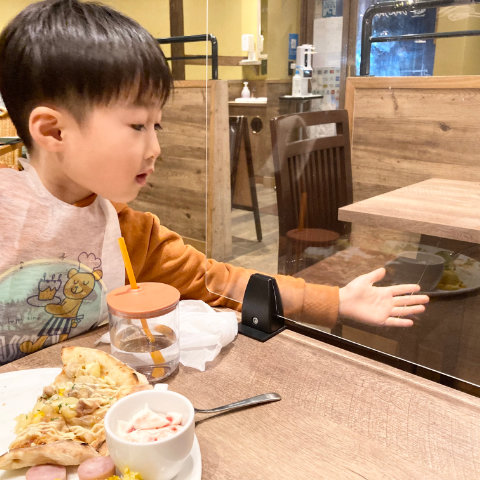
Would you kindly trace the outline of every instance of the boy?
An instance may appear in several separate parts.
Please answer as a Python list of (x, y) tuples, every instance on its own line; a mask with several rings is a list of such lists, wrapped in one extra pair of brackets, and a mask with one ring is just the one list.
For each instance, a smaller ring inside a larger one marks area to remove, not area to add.
[[(205, 259), (204, 255), (183, 243), (178, 235), (161, 226), (158, 219), (151, 214), (133, 211), (123, 203), (134, 199), (153, 171), (156, 158), (161, 154), (156, 132), (160, 130), (162, 107), (169, 96), (172, 80), (164, 57), (155, 40), (136, 22), (107, 7), (73, 0), (48, 0), (27, 6), (4, 30), (0, 38), (0, 91), (10, 115), (29, 152), (23, 171), (0, 169), (0, 362), (4, 363), (95, 327), (106, 319), (105, 292), (125, 283), (125, 274), (117, 239), (123, 235), (130, 253), (137, 281), (169, 283), (179, 289), (183, 298), (202, 299), (211, 305), (240, 308), (239, 304), (226, 298), (241, 298), (252, 271)], [(333, 326), (339, 314), (370, 324), (410, 327), (412, 320), (400, 317), (422, 312), (429, 297), (414, 294), (420, 287), (412, 285), (378, 288), (371, 285), (383, 277), (384, 270), (380, 269), (358, 278), (342, 289), (307, 284), (301, 279), (277, 276), (286, 315), (300, 320)], [(210, 293), (222, 290), (223, 296)]]

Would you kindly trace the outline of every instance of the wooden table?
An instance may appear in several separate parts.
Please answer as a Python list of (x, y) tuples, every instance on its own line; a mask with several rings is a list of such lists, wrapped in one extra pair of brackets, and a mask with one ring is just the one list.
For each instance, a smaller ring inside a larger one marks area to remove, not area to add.
[(432, 178), (425, 181), (379, 195), (339, 208), (338, 220), (363, 224), (375, 227), (379, 227), (430, 235), (438, 237), (470, 242), (475, 243), (480, 243), (480, 182), (461, 181), (445, 179)]
[[(213, 417), (196, 424), (196, 434), (200, 445), (204, 479), (213, 480), (260, 479), (264, 480), (359, 479), (471, 479), (480, 477), (480, 399), (453, 390), (290, 331), (284, 331), (264, 344), (240, 335), (211, 362), (205, 372), (183, 367), (169, 381), (170, 389), (188, 396), (196, 407), (211, 407), (260, 393), (274, 391), (282, 396), (282, 401)], [(58, 366), (62, 344), (58, 344), (0, 368), (0, 373), (19, 369)], [(104, 331), (104, 327), (80, 337), (71, 339), (64, 344), (92, 346)]]

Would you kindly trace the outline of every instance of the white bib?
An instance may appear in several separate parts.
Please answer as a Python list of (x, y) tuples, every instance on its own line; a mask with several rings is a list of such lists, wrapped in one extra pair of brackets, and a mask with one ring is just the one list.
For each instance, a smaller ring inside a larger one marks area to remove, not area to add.
[(42, 184), (33, 167), (25, 163), (23, 171), (0, 169), (0, 365), (44, 347), (82, 333), (105, 322), (108, 316), (105, 294), (112, 289), (124, 285), (125, 271), (117, 239), (121, 235), (117, 213), (110, 202), (98, 196), (91, 205), (81, 208), (65, 203), (50, 194)]

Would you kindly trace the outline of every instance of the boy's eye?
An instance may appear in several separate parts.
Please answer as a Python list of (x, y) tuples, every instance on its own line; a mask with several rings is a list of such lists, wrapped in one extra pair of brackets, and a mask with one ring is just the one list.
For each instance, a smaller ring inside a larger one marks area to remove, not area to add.
[(162, 130), (162, 126), (161, 125), (157, 123), (157, 124), (154, 125), (155, 130), (158, 131)]
[(140, 131), (144, 129), (144, 125), (142, 124), (132, 124), (131, 127), (135, 130)]

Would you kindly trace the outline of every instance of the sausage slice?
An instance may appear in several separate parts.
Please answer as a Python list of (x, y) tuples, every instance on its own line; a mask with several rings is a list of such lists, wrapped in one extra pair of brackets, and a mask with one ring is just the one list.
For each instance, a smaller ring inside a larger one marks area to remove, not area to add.
[(86, 460), (81, 463), (78, 468), (77, 473), (79, 480), (104, 480), (113, 475), (115, 475), (115, 466), (112, 460), (109, 456), (100, 456), (98, 457), (93, 457)]
[(52, 465), (47, 464), (45, 465), (39, 465), (31, 467), (26, 473), (26, 480), (66, 480), (66, 466)]

